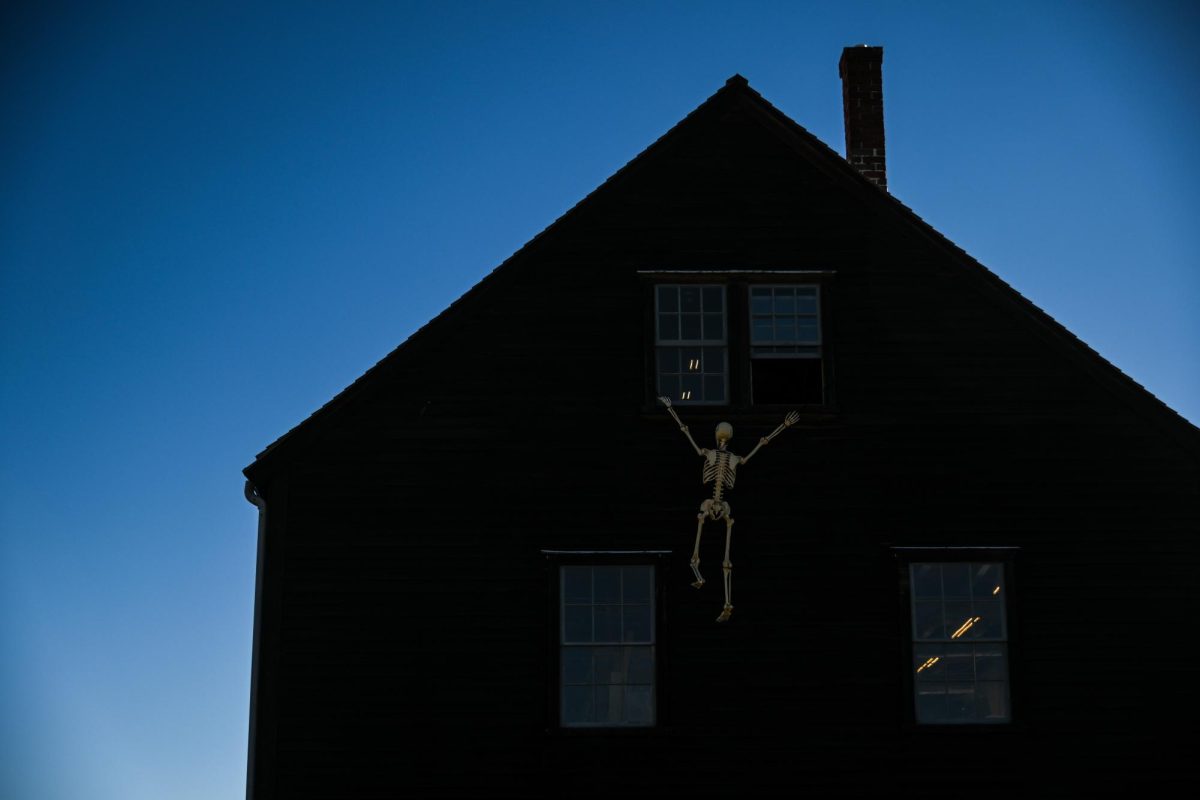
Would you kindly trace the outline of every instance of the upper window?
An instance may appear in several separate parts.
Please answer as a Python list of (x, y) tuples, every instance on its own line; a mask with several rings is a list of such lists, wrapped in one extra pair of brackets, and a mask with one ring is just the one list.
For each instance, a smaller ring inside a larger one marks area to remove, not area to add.
[(821, 287), (816, 283), (753, 283), (746, 279), (732, 279), (726, 284), (668, 283), (654, 286), (654, 395), (666, 396), (679, 405), (821, 405), (827, 402)]
[(685, 284), (681, 285), (660, 285), (656, 287), (655, 302), (657, 395), (664, 395), (681, 404), (724, 404), (728, 402), (728, 354), (725, 286)]
[(655, 725), (656, 634), (654, 600), (654, 566), (646, 565), (566, 565), (560, 567), (560, 724), (565, 727), (646, 727)]
[(985, 724), (1011, 721), (1008, 672), (1008, 638), (1004, 563), (991, 562), (930, 562), (909, 564), (912, 620), (912, 665), (916, 722), (923, 724)]
[(787, 285), (763, 286), (751, 285), (749, 291), (750, 345), (752, 396), (753, 404), (821, 404), (823, 396), (820, 309), (818, 287), (814, 285)]

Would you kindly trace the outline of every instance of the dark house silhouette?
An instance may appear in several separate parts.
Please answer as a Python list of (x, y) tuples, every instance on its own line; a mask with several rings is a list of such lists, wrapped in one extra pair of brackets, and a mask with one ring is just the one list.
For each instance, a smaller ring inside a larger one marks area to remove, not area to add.
[[(248, 789), (253, 798), (765, 794), (970, 796), (1042, 790), (1075, 795), (1193, 786), (1198, 692), (1191, 628), (1197, 609), (1200, 432), (886, 193), (879, 47), (844, 51), (847, 161), (771, 105), (738, 76), (329, 403), (260, 454), (244, 473), (260, 522)], [(716, 423), (733, 423), (732, 452), (744, 455), (793, 408), (801, 418), (742, 467), (732, 492), (733, 615), (721, 625), (724, 522), (709, 522), (700, 551), (705, 587), (689, 586), (697, 509), (713, 488), (701, 483), (701, 463), (656, 396), (667, 395), (701, 448), (713, 448)]]

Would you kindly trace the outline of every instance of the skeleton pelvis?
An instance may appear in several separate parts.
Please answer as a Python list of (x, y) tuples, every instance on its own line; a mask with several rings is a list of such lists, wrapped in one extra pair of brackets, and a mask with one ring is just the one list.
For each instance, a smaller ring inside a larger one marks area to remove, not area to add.
[(728, 503), (724, 501), (718, 501), (710, 498), (703, 501), (700, 509), (701, 513), (715, 520), (730, 516), (730, 507)]

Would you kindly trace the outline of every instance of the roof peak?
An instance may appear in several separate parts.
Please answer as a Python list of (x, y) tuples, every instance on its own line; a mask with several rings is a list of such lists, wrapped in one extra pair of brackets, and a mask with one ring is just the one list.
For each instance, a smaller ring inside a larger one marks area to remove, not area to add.
[(738, 73), (736, 73), (726, 80), (725, 85), (728, 86), (734, 85), (743, 86), (748, 86), (748, 81), (745, 77)]

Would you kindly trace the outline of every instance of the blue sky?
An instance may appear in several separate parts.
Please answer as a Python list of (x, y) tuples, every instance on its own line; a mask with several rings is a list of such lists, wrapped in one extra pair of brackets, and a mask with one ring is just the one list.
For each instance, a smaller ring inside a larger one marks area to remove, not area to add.
[(317, 408), (739, 72), (780, 109), (840, 151), (842, 143), (838, 56), (848, 43), (883, 44), (890, 187), (897, 197), (1181, 414), (1200, 423), (1200, 152), (1200, 11), (1190, 3), (1021, 3), (286, 3), (27, 4), (0, 22), (0, 443), (0, 796), (115, 799), (236, 797), (243, 793), (255, 553), (255, 510), (243, 500), (241, 470), (260, 449)]

